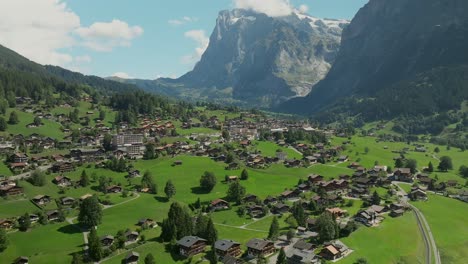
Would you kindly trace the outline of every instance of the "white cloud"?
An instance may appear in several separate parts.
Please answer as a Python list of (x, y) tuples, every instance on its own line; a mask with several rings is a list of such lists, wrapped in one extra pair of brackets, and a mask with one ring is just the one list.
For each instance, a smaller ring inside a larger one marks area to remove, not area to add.
[(304, 14), (308, 12), (309, 8), (307, 5), (303, 4), (304, 5), (300, 5), (298, 9), (300, 13)]
[(179, 19), (172, 19), (168, 21), (169, 24), (173, 26), (178, 26), (194, 22), (198, 21), (198, 18), (194, 17), (191, 17), (185, 16)]
[(70, 49), (79, 46), (83, 46), (97, 50), (108, 51), (117, 46), (129, 46), (133, 38), (140, 36), (144, 30), (137, 26), (130, 27), (126, 22), (115, 20), (109, 23), (96, 22), (89, 27), (81, 26), (80, 17), (68, 7), (65, 0), (1, 0), (0, 17), (0, 44), (5, 46), (38, 63), (57, 65), (74, 69), (80, 69), (83, 63), (89, 63), (92, 58), (88, 55), (79, 55), (75, 57), (70, 54)]
[(116, 19), (115, 19), (110, 22), (97, 22), (93, 24), (89, 27), (82, 27), (78, 28), (75, 32), (83, 39), (83, 45), (94, 50), (99, 51), (111, 51), (115, 47), (127, 47), (131, 45), (131, 40), (142, 35), (144, 30), (138, 26), (129, 26), (126, 22)]
[(111, 75), (114, 77), (116, 77), (124, 79), (130, 79), (134, 77), (132, 77), (128, 74), (124, 72), (117, 72)]
[(205, 31), (203, 30), (193, 30), (185, 32), (184, 36), (187, 38), (191, 39), (197, 43), (194, 54), (183, 56), (181, 60), (183, 64), (189, 64), (194, 63), (200, 60), (201, 57), (206, 50), (209, 44), (209, 39), (206, 35)]
[(272, 17), (277, 17), (290, 15), (293, 11), (293, 8), (289, 1), (290, 0), (234, 0), (234, 6), (237, 8), (252, 10), (260, 13), (264, 13)]

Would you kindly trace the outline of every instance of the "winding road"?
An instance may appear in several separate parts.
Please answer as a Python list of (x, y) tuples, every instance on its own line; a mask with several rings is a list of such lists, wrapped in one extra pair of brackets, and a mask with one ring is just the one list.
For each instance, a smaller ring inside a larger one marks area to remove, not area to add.
[(437, 264), (441, 264), (440, 255), (429, 225), (426, 219), (421, 211), (417, 208), (408, 202), (407, 192), (397, 184), (408, 184), (406, 183), (396, 182), (392, 182), (393, 185), (397, 187), (400, 191), (397, 192), (398, 197), (400, 197), (400, 202), (404, 204), (409, 206), (415, 214), (418, 225), (424, 240), (426, 250), (426, 264), (432, 264), (432, 257), (435, 256), (434, 263)]

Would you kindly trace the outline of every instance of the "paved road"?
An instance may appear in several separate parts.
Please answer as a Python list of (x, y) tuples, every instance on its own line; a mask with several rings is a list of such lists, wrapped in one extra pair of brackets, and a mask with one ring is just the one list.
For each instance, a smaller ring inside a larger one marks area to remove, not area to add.
[(400, 202), (407, 205), (411, 208), (415, 215), (417, 220), (418, 226), (422, 234), (424, 241), (426, 249), (426, 264), (432, 264), (432, 256), (435, 256), (434, 264), (441, 264), (440, 254), (439, 253), (429, 225), (422, 212), (417, 208), (408, 202), (407, 193), (399, 186), (400, 182), (392, 182), (392, 184), (396, 186), (399, 190), (397, 193), (398, 197), (400, 197)]
[[(32, 171), (28, 172), (12, 176), (9, 176), (8, 179), (11, 180), (15, 181), (16, 180), (25, 179), (30, 177), (32, 173)], [(37, 168), (37, 169), (41, 171), (45, 171), (52, 167), (51, 165), (46, 165), (48, 166), (41, 166)]]

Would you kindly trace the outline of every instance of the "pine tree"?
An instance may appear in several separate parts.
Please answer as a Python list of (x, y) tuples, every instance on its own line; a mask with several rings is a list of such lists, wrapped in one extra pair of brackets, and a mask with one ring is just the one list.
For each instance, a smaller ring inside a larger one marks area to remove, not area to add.
[(86, 187), (89, 186), (90, 182), (89, 178), (86, 172), (86, 170), (83, 170), (80, 178), (80, 184), (82, 187)]
[(434, 168), (432, 162), (429, 162), (428, 167), (428, 172), (432, 173), (434, 170)]
[(323, 212), (317, 219), (317, 225), (319, 236), (320, 236), (320, 240), (325, 241), (329, 241), (334, 239), (338, 237), (337, 229), (336, 227), (337, 225), (332, 215), (328, 212)]
[(287, 264), (286, 255), (284, 249), (285, 248), (281, 248), (281, 249), (278, 255), (277, 259), (276, 264)]
[(243, 198), (245, 194), (245, 189), (239, 182), (235, 181), (230, 184), (227, 193), (227, 198), (229, 201), (236, 202), (238, 205), (241, 204)]
[(164, 189), (164, 191), (166, 195), (167, 198), (170, 199), (176, 194), (176, 189), (171, 180), (168, 180)]
[(440, 158), (440, 162), (438, 166), (438, 170), (447, 172), (445, 171), (451, 170), (453, 169), (453, 165), (452, 160), (451, 158), (447, 156), (444, 156)]
[(381, 201), (381, 199), (377, 192), (375, 191), (374, 190), (372, 197), (372, 204), (375, 205), (380, 205)]
[(19, 220), (19, 230), (25, 232), (23, 231), (27, 231), (30, 228), (31, 224), (30, 217), (28, 213), (25, 213)]
[(168, 218), (164, 219), (161, 228), (162, 228), (161, 237), (166, 242), (170, 241), (174, 239), (179, 239), (185, 236), (193, 235), (193, 226), (192, 219), (186, 207), (182, 207), (178, 202), (172, 203), (168, 213)]
[(100, 224), (101, 223), (102, 215), (102, 210), (97, 197), (93, 195), (82, 202), (80, 206), (80, 211), (78, 217), (78, 221), (82, 224), (87, 226), (91, 228), (96, 226)]
[(7, 123), (4, 118), (0, 116), (0, 131), (6, 131), (7, 129)]
[(94, 261), (98, 261), (102, 259), (103, 255), (103, 251), (101, 242), (98, 236), (95, 228), (91, 228), (90, 232), (88, 236), (88, 253), (90, 258)]
[(300, 201), (298, 202), (296, 202), (293, 204), (292, 213), (298, 224), (298, 225), (303, 226), (305, 226), (306, 221), (307, 217), (304, 212), (304, 210)]
[(245, 169), (243, 169), (243, 171), (241, 173), (241, 180), (247, 180), (249, 176), (248, 173), (249, 172)]
[(8, 124), (13, 125), (15, 125), (19, 123), (19, 121), (17, 113), (14, 111), (13, 110), (10, 114), (8, 122)]
[(195, 229), (193, 233), (197, 236), (200, 237), (204, 237), (207, 232), (208, 219), (205, 215), (204, 216), (202, 211), (200, 211), (197, 217), (196, 225), (194, 227)]
[(208, 242), (210, 244), (214, 244), (218, 239), (218, 234), (213, 222), (211, 218), (209, 218), (206, 229), (206, 232), (204, 237)]
[(6, 232), (3, 228), (0, 228), (0, 252), (2, 252), (8, 247), (9, 243), (9, 241)]
[(143, 176), (141, 182), (141, 187), (144, 188), (149, 188), (151, 193), (156, 194), (158, 193), (157, 186), (153, 179), (152, 173), (148, 171), (146, 171)]
[(399, 158), (395, 160), (395, 168), (402, 168), (404, 166), (403, 162), (401, 158)]
[(144, 264), (154, 264), (156, 263), (154, 257), (151, 253), (148, 253), (145, 258), (144, 260)]
[(268, 239), (275, 240), (278, 238), (279, 234), (279, 225), (278, 220), (276, 216), (274, 216), (270, 226), (268, 237)]

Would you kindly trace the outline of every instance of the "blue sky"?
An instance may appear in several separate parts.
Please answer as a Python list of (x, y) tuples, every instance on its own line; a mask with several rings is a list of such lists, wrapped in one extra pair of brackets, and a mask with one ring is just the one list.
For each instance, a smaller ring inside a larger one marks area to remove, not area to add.
[(351, 19), (355, 14), (368, 0), (190, 0), (171, 0), (167, 1), (157, 0), (3, 0), (0, 4), (0, 25), (12, 30), (3, 32), (0, 26), (0, 43), (39, 63), (59, 65), (73, 70), (105, 77), (115, 74), (137, 78), (154, 79), (161, 76), (177, 77), (192, 69), (207, 44), (207, 39), (214, 27), (218, 12), (238, 6), (272, 10), (280, 9), (286, 6), (299, 9), (300, 5), (306, 5), (309, 15), (324, 18), (340, 18)]

